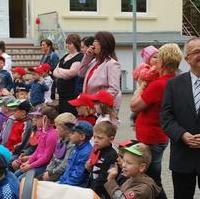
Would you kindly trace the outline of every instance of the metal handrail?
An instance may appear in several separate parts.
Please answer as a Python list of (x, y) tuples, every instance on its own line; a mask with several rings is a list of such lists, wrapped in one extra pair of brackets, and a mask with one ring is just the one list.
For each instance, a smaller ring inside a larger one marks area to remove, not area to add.
[(189, 1), (191, 4), (199, 14), (200, 16), (200, 11), (199, 10), (192, 0), (189, 0)]
[[(200, 34), (195, 28), (193, 25), (183, 13), (183, 18), (187, 24), (191, 27), (193, 32), (198, 36), (200, 36)], [(190, 34), (189, 36), (191, 36), (191, 34), (187, 27), (184, 25), (183, 25), (187, 30)]]
[[(183, 30), (186, 29), (188, 30), (185, 32), (188, 36), (191, 36), (191, 34), (188, 35), (188, 32), (193, 33), (192, 35), (195, 36), (200, 36), (200, 11), (197, 7), (194, 2), (190, 0), (186, 0), (184, 3), (183, 8), (183, 23), (187, 24), (184, 28), (183, 26)], [(192, 30), (190, 32), (188, 29), (188, 27)]]
[(192, 35), (185, 25), (183, 25), (183, 32), (186, 33), (187, 36), (192, 36)]
[[(41, 23), (42, 25), (40, 26), (39, 31), (41, 35), (41, 38), (47, 38), (51, 40), (56, 48), (56, 49), (61, 57), (62, 56), (65, 54), (65, 34), (61, 26), (60, 26), (58, 14), (55, 10), (54, 12), (44, 13), (38, 15), (39, 19), (40, 17)], [(53, 20), (49, 19), (49, 17), (52, 17)], [(44, 21), (44, 23), (42, 23), (42, 18)], [(47, 24), (45, 27), (45, 22), (47, 22)]]

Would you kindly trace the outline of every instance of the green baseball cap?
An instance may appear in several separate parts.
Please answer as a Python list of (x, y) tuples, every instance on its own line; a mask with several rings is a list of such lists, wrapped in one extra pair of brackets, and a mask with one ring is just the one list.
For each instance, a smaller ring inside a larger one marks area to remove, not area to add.
[(13, 96), (4, 96), (0, 98), (0, 106), (4, 105), (7, 106), (7, 104), (8, 104), (15, 101), (15, 97)]
[(140, 144), (139, 143), (134, 145), (133, 145), (129, 147), (124, 148), (123, 150), (124, 152), (128, 152), (138, 156), (143, 156), (143, 153), (140, 149)]
[(12, 102), (7, 104), (7, 107), (12, 108), (18, 107), (21, 103), (21, 102), (23, 102), (18, 99), (17, 99)]

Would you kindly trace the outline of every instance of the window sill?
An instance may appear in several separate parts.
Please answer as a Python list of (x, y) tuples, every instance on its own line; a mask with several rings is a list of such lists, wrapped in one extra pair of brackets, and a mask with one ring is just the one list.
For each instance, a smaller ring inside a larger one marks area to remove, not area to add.
[(104, 20), (108, 19), (108, 16), (96, 15), (74, 15), (70, 14), (68, 15), (63, 15), (62, 18), (65, 19), (84, 19), (82, 20), (87, 19), (97, 19)]
[[(137, 20), (157, 20), (157, 17), (155, 16), (147, 16), (143, 15), (145, 16), (137, 16)], [(120, 16), (116, 16), (114, 17), (116, 21), (117, 20), (132, 20), (133, 18), (131, 15), (127, 16), (123, 15), (125, 16), (122, 15)]]

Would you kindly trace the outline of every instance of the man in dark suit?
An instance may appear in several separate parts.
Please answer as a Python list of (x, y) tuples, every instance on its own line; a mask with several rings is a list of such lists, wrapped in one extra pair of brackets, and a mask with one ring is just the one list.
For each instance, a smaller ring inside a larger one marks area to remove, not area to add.
[(165, 91), (165, 94), (161, 112), (161, 124), (164, 131), (171, 139), (170, 168), (172, 171), (172, 176), (174, 188), (174, 199), (193, 199), (196, 184), (196, 180), (198, 177), (198, 182), (200, 187), (200, 113), (199, 109), (200, 103), (200, 83), (200, 38), (191, 38), (185, 45), (185, 58), (188, 63), (191, 67), (190, 72), (185, 73), (178, 76), (170, 80), (169, 81)]

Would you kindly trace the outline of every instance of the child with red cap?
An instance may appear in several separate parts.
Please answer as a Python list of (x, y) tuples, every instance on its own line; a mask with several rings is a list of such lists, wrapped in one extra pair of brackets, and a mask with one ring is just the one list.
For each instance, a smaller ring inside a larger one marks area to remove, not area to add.
[(27, 99), (29, 90), (28, 87), (25, 82), (23, 78), (26, 74), (26, 70), (22, 67), (21, 66), (17, 66), (17, 67), (11, 69), (13, 80), (14, 86), (13, 84), (14, 93), (16, 97), (16, 98), (21, 99)]
[(75, 99), (67, 101), (70, 105), (75, 106), (78, 114), (77, 118), (78, 120), (87, 121), (94, 126), (96, 122), (97, 118), (94, 113), (94, 104), (92, 100), (90, 98), (88, 94), (82, 93)]
[(114, 125), (117, 127), (119, 126), (119, 121), (116, 113), (113, 108), (114, 102), (114, 98), (108, 91), (104, 90), (100, 90), (95, 94), (89, 96), (92, 101), (94, 102), (94, 106), (97, 114), (98, 116), (98, 120), (97, 118), (96, 124), (102, 121), (109, 121)]
[(44, 81), (45, 83), (48, 87), (48, 91), (45, 91), (44, 98), (45, 99), (44, 103), (50, 103), (52, 102), (51, 95), (53, 80), (50, 75), (51, 70), (51, 66), (47, 63), (43, 63), (45, 64), (41, 64), (40, 66), (42, 69), (44, 73), (43, 74)]
[(30, 86), (30, 103), (34, 106), (36, 106), (40, 104), (44, 103), (45, 99), (44, 97), (45, 93), (45, 91), (48, 91), (49, 89), (47, 85), (45, 83), (43, 78), (44, 72), (43, 68), (39, 66), (36, 67), (28, 69), (32, 72), (33, 76), (33, 81)]

